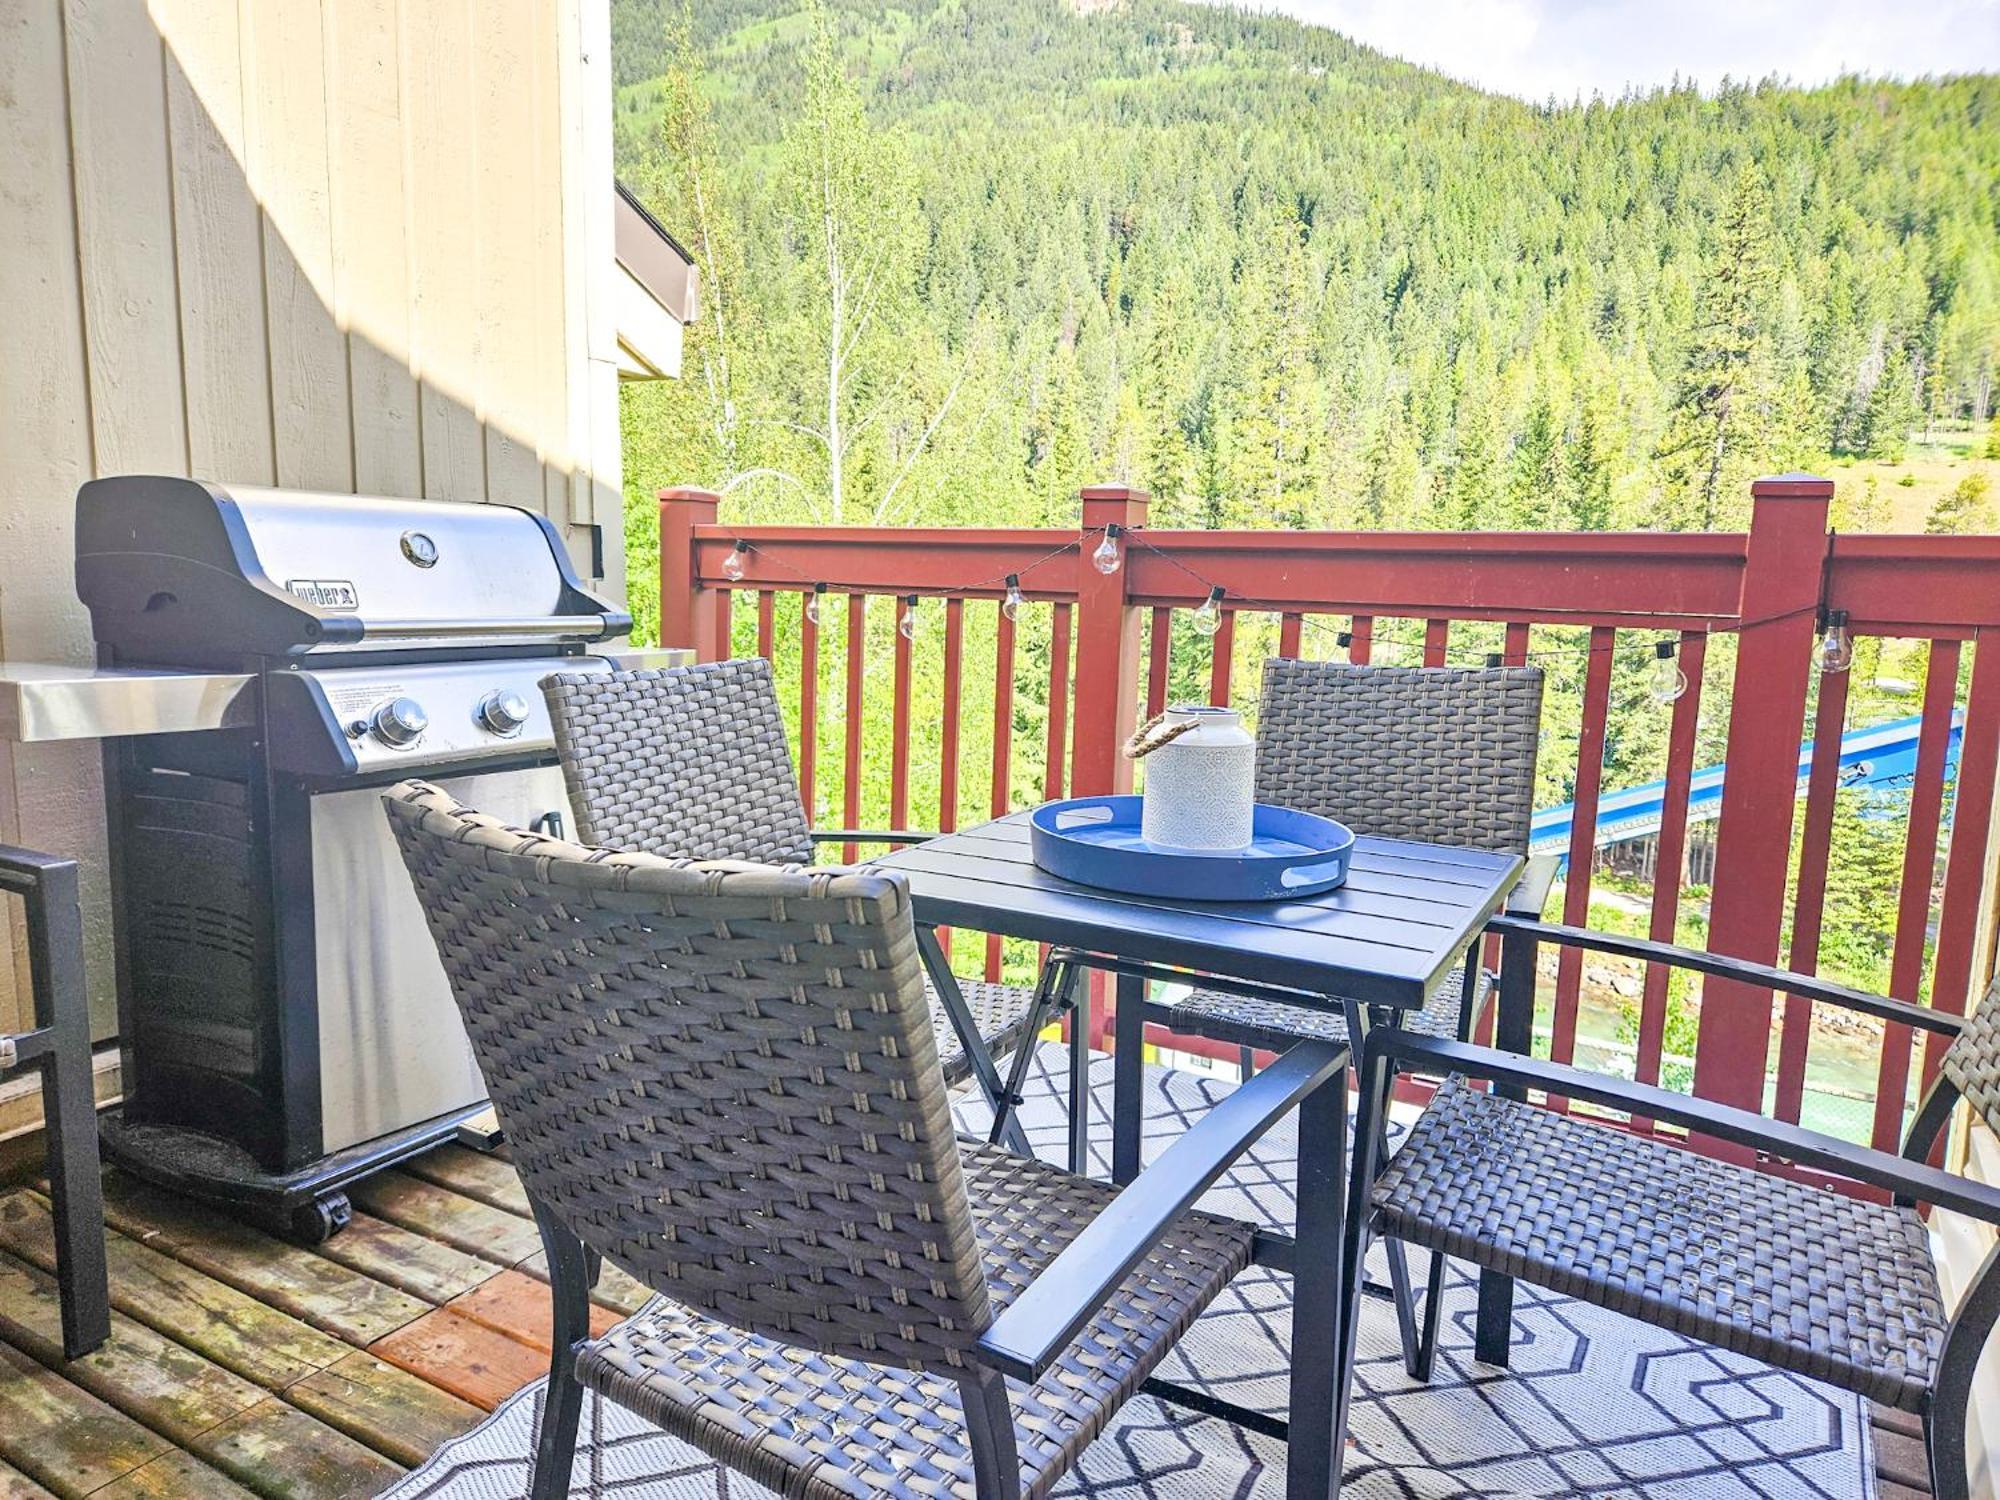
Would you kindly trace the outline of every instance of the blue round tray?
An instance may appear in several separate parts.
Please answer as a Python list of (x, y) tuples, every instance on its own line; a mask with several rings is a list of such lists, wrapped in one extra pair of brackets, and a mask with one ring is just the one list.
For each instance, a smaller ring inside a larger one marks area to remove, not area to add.
[(1149, 844), (1141, 837), (1141, 796), (1082, 797), (1048, 804), (1030, 814), (1033, 861), (1049, 873), (1081, 884), (1134, 894), (1216, 901), (1265, 900), (1308, 895), (1339, 887), (1347, 876), (1355, 835), (1340, 823), (1311, 814), (1264, 804), (1254, 807), (1252, 843), (1245, 849), (1221, 851), (1187, 850)]

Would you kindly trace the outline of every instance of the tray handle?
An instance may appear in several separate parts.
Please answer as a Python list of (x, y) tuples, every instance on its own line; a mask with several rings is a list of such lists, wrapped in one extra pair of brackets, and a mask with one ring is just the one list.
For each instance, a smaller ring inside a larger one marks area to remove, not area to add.
[(1054, 814), (1052, 821), (1057, 832), (1067, 832), (1073, 828), (1105, 824), (1113, 819), (1117, 809), (1108, 801), (1079, 801), (1063, 807)]
[(1339, 876), (1344, 872), (1347, 864), (1346, 855), (1330, 859), (1287, 866), (1279, 872), (1279, 883), (1287, 889), (1320, 882)]

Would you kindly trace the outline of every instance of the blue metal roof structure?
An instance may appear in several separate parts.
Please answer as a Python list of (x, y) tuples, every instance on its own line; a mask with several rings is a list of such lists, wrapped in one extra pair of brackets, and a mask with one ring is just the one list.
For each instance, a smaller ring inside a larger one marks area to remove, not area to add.
[[(1847, 732), (1840, 742), (1840, 784), (1844, 787), (1897, 787), (1911, 785), (1915, 773), (1921, 716), (1915, 716)], [(1603, 795), (1599, 803), (1594, 845), (1601, 848), (1642, 838), (1659, 832), (1667, 785), (1663, 779)], [(1575, 808), (1573, 802), (1537, 811), (1531, 823), (1531, 853), (1567, 853)], [(1726, 764), (1695, 770), (1690, 779), (1688, 814), (1690, 823), (1713, 820), (1719, 815)], [(1955, 781), (1963, 731), (1963, 710), (1954, 710), (1947, 752), (1947, 782)], [(1811, 740), (1801, 743), (1798, 760), (1797, 795), (1804, 797), (1814, 748)]]

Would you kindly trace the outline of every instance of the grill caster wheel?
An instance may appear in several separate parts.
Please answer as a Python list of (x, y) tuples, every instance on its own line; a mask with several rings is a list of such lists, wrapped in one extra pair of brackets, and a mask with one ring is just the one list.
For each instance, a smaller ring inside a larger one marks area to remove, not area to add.
[(325, 1242), (349, 1223), (352, 1211), (350, 1201), (345, 1193), (333, 1192), (318, 1197), (295, 1208), (291, 1217), (291, 1237), (303, 1246), (314, 1246)]

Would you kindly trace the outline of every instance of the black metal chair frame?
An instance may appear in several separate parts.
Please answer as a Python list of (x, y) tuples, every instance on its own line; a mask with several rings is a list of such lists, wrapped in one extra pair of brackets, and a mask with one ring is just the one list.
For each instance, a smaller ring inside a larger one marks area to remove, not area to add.
[(0, 845), (0, 888), (23, 897), (35, 1026), (26, 1031), (0, 1034), (0, 1081), (31, 1069), (40, 1076), (47, 1164), (57, 1252), (59, 1302), (65, 1359), (77, 1359), (103, 1345), (110, 1332), (105, 1235), (77, 867), (76, 861)]
[[(1839, 1139), (1754, 1112), (1529, 1056), (1533, 988), (1539, 944), (1599, 952), (1708, 975), (1837, 1007), (1954, 1040), (1967, 1026), (1962, 1017), (1750, 961), (1513, 915), (1502, 915), (1488, 925), (1503, 941), (1499, 1036), (1493, 1049), (1377, 1027), (1363, 1044), (1359, 1069), (1360, 1101), (1343, 1266), (1342, 1422), (1355, 1353), (1359, 1263), (1373, 1225), (1368, 1195), (1379, 1171), (1379, 1128), (1388, 1108), (1391, 1072), (1399, 1068), (1487, 1081), (1495, 1093), (1526, 1106), (1530, 1088), (1657, 1122), (1886, 1191), (1899, 1207), (1930, 1204), (2000, 1227), (2000, 1188), (1953, 1174), (1929, 1164), (1961, 1093), (1943, 1069), (1925, 1091), (1897, 1156)], [(1965, 1431), (1971, 1383), (1989, 1334), (2000, 1317), (2000, 1245), (1989, 1251), (1951, 1318), (1923, 1417), (1933, 1492), (1941, 1500), (1966, 1500)], [(1482, 1270), (1476, 1323), (1475, 1356), (1483, 1363), (1505, 1366), (1511, 1333), (1512, 1277)], [(1439, 1335), (1438, 1297), (1426, 1306), (1417, 1373), (1428, 1379)]]

